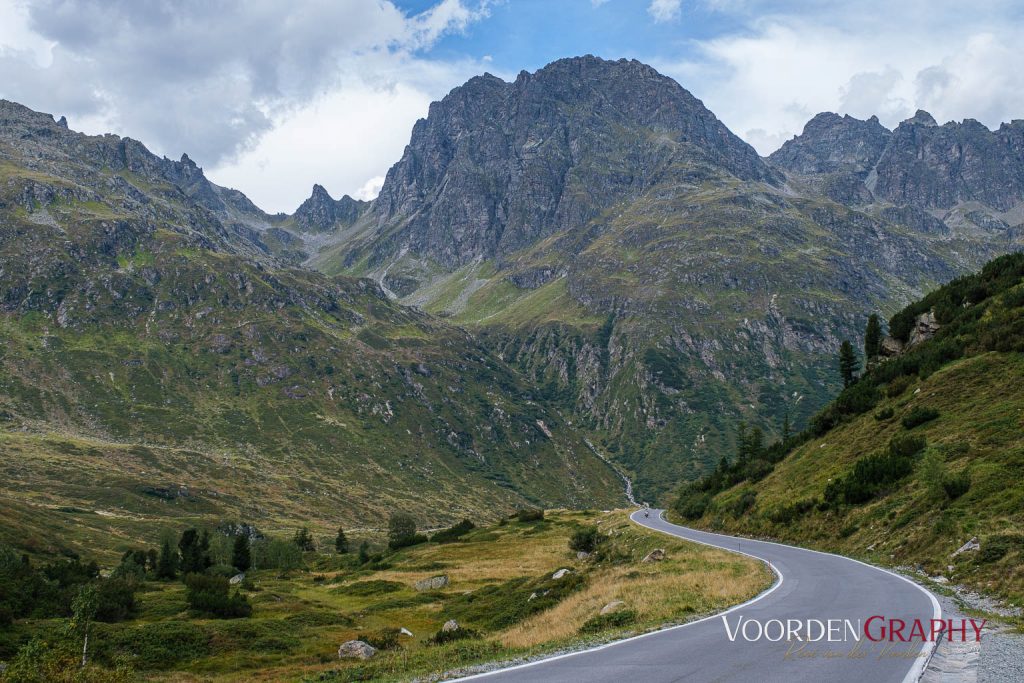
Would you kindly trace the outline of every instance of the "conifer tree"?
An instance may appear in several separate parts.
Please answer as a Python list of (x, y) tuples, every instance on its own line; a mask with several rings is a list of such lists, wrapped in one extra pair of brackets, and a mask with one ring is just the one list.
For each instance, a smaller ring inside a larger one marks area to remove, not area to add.
[(844, 340), (841, 345), (839, 355), (839, 367), (845, 388), (851, 386), (854, 382), (856, 378), (856, 374), (859, 368), (859, 364), (852, 346), (849, 341)]
[(868, 319), (865, 334), (864, 350), (866, 359), (871, 359), (880, 355), (881, 349), (881, 342), (882, 334), (878, 314), (871, 314)]

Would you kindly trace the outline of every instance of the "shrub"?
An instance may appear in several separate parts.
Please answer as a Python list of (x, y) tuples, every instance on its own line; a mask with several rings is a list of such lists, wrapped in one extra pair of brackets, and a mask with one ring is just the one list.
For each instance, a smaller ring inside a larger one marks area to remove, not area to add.
[(749, 511), (754, 506), (756, 502), (757, 495), (755, 491), (748, 489), (743, 492), (731, 505), (731, 511), (734, 516), (738, 517), (743, 515)]
[(180, 664), (207, 656), (213, 651), (210, 634), (200, 625), (190, 621), (170, 620), (114, 629), (104, 633), (97, 654), (102, 654), (105, 659), (112, 659), (119, 654), (129, 654), (138, 668), (146, 670), (165, 670), (174, 668)]
[(545, 517), (544, 509), (522, 509), (517, 512), (516, 516), (519, 522), (525, 522), (542, 521)]
[(388, 548), (394, 550), (419, 544), (427, 541), (426, 537), (416, 532), (416, 524), (412, 517), (406, 514), (398, 513), (392, 515), (389, 520), (388, 535)]
[(633, 610), (624, 609), (607, 614), (594, 616), (586, 621), (580, 628), (580, 633), (597, 633), (610, 628), (621, 628), (630, 625), (636, 621), (637, 615)]
[(891, 419), (894, 415), (894, 411), (892, 407), (887, 407), (877, 412), (874, 415), (875, 420), (880, 421), (885, 421)]
[(920, 452), (926, 447), (927, 443), (924, 438), (910, 435), (900, 435), (890, 440), (889, 447), (890, 454), (899, 457), (909, 457), (915, 455)]
[(685, 520), (695, 520), (701, 518), (706, 512), (711, 502), (711, 495), (707, 493), (700, 493), (689, 491), (681, 494), (676, 506), (676, 510)]
[(95, 617), (97, 621), (108, 622), (122, 621), (132, 616), (135, 610), (135, 588), (137, 584), (130, 579), (118, 578), (110, 578), (99, 582), (97, 588), (97, 608)]
[(590, 553), (594, 552), (597, 548), (607, 537), (599, 531), (597, 527), (588, 525), (574, 531), (569, 540), (568, 544), (570, 549), (577, 552), (583, 552)]
[(886, 395), (891, 398), (897, 397), (903, 394), (913, 382), (913, 377), (911, 376), (901, 375), (891, 380), (886, 388)]
[(400, 645), (399, 641), (400, 629), (394, 628), (384, 628), (370, 632), (357, 634), (356, 639), (360, 640), (379, 650), (389, 650), (398, 649)]
[(552, 579), (550, 573), (537, 578), (520, 577), (495, 585), (484, 586), (471, 593), (455, 596), (445, 604), (446, 618), (453, 618), (462, 623), (469, 623), (489, 631), (501, 630), (554, 606), (571, 595), (583, 589), (587, 582), (584, 574), (572, 572), (559, 579)]
[(246, 598), (237, 592), (229, 596), (229, 581), (226, 577), (195, 574), (187, 574), (184, 579), (186, 586), (186, 599), (190, 609), (222, 618), (232, 618), (247, 617), (251, 615), (252, 609)]
[(447, 543), (456, 541), (460, 538), (476, 528), (472, 521), (465, 519), (457, 524), (436, 533), (431, 537), (431, 541), (437, 543)]
[(911, 410), (902, 420), (902, 425), (907, 429), (911, 429), (920, 425), (931, 421), (939, 417), (939, 413), (937, 410), (918, 406)]
[(866, 502), (886, 491), (889, 486), (909, 475), (913, 470), (913, 458), (924, 446), (923, 440), (909, 437), (913, 441), (907, 441), (907, 437), (900, 437), (891, 441), (889, 452), (874, 453), (859, 459), (849, 475), (834, 480), (826, 486), (824, 496), (826, 503), (834, 506), (841, 503), (858, 504)]
[(475, 630), (464, 628), (460, 628), (449, 631), (439, 630), (428, 640), (428, 644), (440, 645), (461, 640), (479, 638), (480, 634)]
[(1003, 558), (1010, 550), (1012, 546), (1010, 537), (1004, 536), (991, 536), (982, 543), (977, 556), (978, 563), (990, 563), (995, 562)]
[(268, 537), (253, 542), (251, 546), (252, 560), (252, 568), (257, 569), (269, 569), (290, 570), (302, 568), (303, 564), (302, 551), (292, 542)]
[(970, 472), (965, 471), (958, 474), (946, 476), (941, 483), (946, 494), (951, 500), (955, 500), (967, 493), (971, 484)]

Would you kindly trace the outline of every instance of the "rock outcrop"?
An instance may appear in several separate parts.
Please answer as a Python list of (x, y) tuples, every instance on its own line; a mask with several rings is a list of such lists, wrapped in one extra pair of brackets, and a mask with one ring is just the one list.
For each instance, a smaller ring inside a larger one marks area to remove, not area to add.
[(304, 232), (321, 232), (328, 231), (341, 227), (351, 226), (359, 217), (367, 206), (367, 202), (358, 201), (347, 195), (336, 201), (332, 198), (323, 186), (315, 183), (310, 197), (299, 206), (293, 215), (296, 225)]

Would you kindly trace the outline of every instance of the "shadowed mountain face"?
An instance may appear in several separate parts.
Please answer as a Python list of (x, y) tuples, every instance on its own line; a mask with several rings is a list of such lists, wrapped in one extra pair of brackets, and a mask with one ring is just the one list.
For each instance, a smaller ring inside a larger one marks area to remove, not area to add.
[(914, 296), (1023, 243), (1017, 122), (990, 133), (971, 122), (936, 126), (924, 112), (892, 132), (877, 122), (823, 113), (769, 159), (761, 159), (678, 84), (641, 63), (584, 58), (562, 60), (508, 83), (489, 75), (474, 78), (439, 102), (415, 126), (404, 156), (389, 172), (381, 194), (356, 221), (323, 238), (309, 262), (323, 271), (371, 276), (393, 297), (467, 326), (535, 382), (539, 396), (568, 414), (634, 474), (643, 495), (658, 494), (680, 478), (694, 477), (731, 447), (734, 430), (741, 419), (777, 432), (787, 414), (797, 424), (815, 411), (836, 388), (833, 356), (842, 338), (858, 339), (869, 312), (890, 312)]
[(475, 339), (437, 319), (394, 303), (372, 281), (296, 268), (267, 245), (290, 217), (269, 217), (240, 194), (209, 182), (194, 164), (157, 158), (132, 139), (76, 134), (46, 115), (0, 101), (0, 432), (1, 465), (17, 485), (0, 492), (0, 502), (13, 519), (39, 521), (63, 506), (119, 511), (158, 521), (172, 515), (263, 520), (265, 524), (304, 519), (354, 523), (403, 505), (425, 521), (533, 504), (607, 505), (622, 501), (620, 481), (561, 417), (533, 401), (527, 382)]

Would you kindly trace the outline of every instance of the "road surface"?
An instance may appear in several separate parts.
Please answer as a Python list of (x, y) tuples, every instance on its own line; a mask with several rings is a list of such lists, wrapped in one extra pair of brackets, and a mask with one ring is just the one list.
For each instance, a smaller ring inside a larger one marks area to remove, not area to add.
[[(905, 578), (847, 558), (774, 543), (744, 539), (685, 528), (662, 520), (660, 511), (652, 510), (648, 519), (639, 510), (630, 517), (634, 522), (669, 535), (739, 552), (769, 562), (777, 577), (774, 585), (756, 598), (723, 613), (737, 639), (731, 642), (721, 614), (593, 649), (461, 679), (493, 683), (528, 682), (575, 683), (664, 683), (682, 681), (699, 683), (716, 681), (862, 683), (916, 681), (925, 667), (930, 645), (898, 643), (885, 650), (886, 643), (873, 643), (864, 639), (855, 654), (856, 641), (805, 643), (802, 655), (815, 651), (816, 657), (787, 655), (787, 650), (801, 645), (757, 639), (757, 623), (749, 627), (750, 643), (734, 630), (739, 617), (764, 624), (776, 618), (786, 625), (791, 618), (806, 624), (806, 619), (865, 621), (875, 615), (912, 622), (916, 617), (926, 624), (941, 617), (939, 604), (929, 592)], [(777, 629), (774, 624), (767, 629), (774, 639)], [(842, 656), (825, 656), (829, 650)]]

